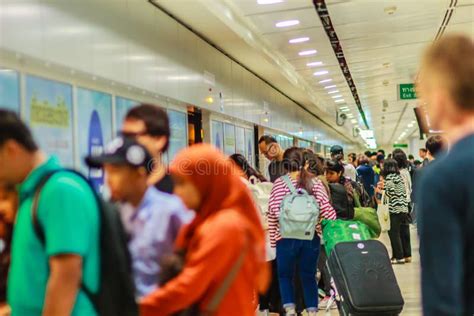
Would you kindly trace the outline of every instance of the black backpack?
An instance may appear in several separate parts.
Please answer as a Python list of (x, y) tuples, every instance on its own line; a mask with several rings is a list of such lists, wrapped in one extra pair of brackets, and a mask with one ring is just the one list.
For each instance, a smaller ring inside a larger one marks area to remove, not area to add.
[(118, 209), (111, 203), (104, 201), (95, 191), (87, 179), (80, 173), (74, 170), (66, 169), (60, 169), (47, 174), (40, 181), (36, 188), (32, 208), (32, 217), (34, 230), (38, 238), (44, 246), (45, 240), (45, 235), (37, 216), (38, 206), (41, 190), (49, 179), (55, 174), (59, 172), (70, 172), (82, 178), (88, 183), (96, 198), (98, 204), (100, 225), (99, 231), (100, 253), (100, 276), (99, 289), (97, 293), (93, 293), (81, 282), (81, 289), (92, 303), (98, 315), (103, 316), (138, 316), (138, 308), (135, 299), (135, 288), (131, 268), (131, 259), (127, 245), (127, 236), (123, 227)]
[(354, 218), (354, 205), (351, 205), (347, 191), (344, 185), (339, 183), (330, 183), (329, 186), (331, 195), (331, 199), (332, 205), (336, 212), (338, 220), (339, 219), (349, 220)]

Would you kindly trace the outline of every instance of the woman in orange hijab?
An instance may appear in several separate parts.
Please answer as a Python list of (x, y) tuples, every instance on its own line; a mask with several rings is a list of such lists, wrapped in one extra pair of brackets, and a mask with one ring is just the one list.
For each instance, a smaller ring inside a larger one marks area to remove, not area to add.
[(197, 304), (201, 314), (216, 316), (255, 316), (254, 294), (265, 291), (268, 281), (269, 271), (265, 261), (265, 237), (263, 228), (249, 191), (239, 177), (241, 172), (230, 160), (210, 145), (200, 144), (181, 151), (173, 161), (170, 170), (175, 182), (175, 192), (183, 201), (188, 208), (196, 212), (195, 220), (180, 232), (176, 245), (178, 251), (185, 251), (185, 262), (181, 273), (162, 287), (140, 301), (140, 311), (142, 316), (163, 316), (172, 314)]

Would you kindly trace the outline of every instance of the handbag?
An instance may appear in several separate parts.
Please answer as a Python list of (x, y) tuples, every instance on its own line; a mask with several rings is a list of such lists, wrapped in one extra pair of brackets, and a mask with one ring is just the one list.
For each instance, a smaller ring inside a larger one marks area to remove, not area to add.
[(368, 207), (362, 207), (360, 201), (358, 193), (354, 189), (354, 200), (355, 204), (354, 211), (354, 220), (364, 223), (369, 229), (373, 238), (378, 238), (381, 233), (381, 225), (378, 217), (377, 212), (374, 208)]
[(382, 193), (381, 203), (378, 205), (377, 212), (378, 218), (380, 223), (381, 229), (382, 232), (386, 232), (390, 230), (390, 216), (388, 199), (386, 196), (385, 189)]

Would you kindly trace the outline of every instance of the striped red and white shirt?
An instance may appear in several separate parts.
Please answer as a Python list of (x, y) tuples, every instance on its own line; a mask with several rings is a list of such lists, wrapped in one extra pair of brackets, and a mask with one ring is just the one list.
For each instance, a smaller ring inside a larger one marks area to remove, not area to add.
[[(291, 192), (287, 185), (285, 183), (282, 178), (276, 180), (272, 189), (269, 201), (268, 218), (269, 232), (270, 236), (271, 246), (275, 249), (277, 241), (282, 239), (279, 229), (279, 222), (280, 208), (283, 198)], [(318, 203), (320, 210), (320, 219), (316, 228), (317, 233), (321, 236), (321, 226), (319, 223), (321, 219), (329, 219), (333, 220), (336, 219), (336, 213), (330, 202), (326, 189), (320, 180), (314, 177), (314, 184), (312, 190), (312, 194)], [(295, 188), (297, 184), (297, 180), (291, 179)]]

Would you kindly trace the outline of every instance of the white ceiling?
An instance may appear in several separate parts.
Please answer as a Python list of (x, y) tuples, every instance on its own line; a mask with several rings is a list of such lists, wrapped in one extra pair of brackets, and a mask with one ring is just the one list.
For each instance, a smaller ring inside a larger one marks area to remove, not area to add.
[[(261, 5), (255, 0), (199, 0), (195, 1), (179, 0), (156, 0), (157, 3), (188, 25), (206, 37), (259, 75), (308, 108), (336, 129), (349, 135), (353, 124), (348, 120), (344, 128), (335, 127), (334, 111), (337, 105), (319, 81), (323, 79), (332, 79), (331, 85), (335, 85), (358, 121), (359, 126), (363, 126), (353, 98), (343, 76), (334, 53), (311, 0), (285, 0), (281, 3)], [(388, 145), (398, 140), (401, 133), (406, 131), (405, 138), (417, 131), (416, 125), (408, 127), (415, 118), (412, 108), (416, 106), (416, 101), (397, 101), (397, 83), (412, 83), (416, 75), (420, 56), (427, 45), (434, 40), (451, 0), (406, 0), (400, 1), (376, 0), (333, 0), (327, 2), (329, 13), (341, 44), (370, 126), (374, 130), (378, 145)], [(474, 0), (459, 0), (446, 32), (462, 32), (474, 37)], [(275, 28), (277, 21), (299, 19), (300, 25), (284, 28)], [(288, 44), (289, 39), (309, 36), (308, 43)], [(317, 55), (301, 57), (298, 52), (309, 49), (317, 49)], [(315, 70), (327, 70), (330, 74), (319, 77), (312, 76)], [(323, 66), (310, 68), (306, 64), (315, 61), (323, 61)], [(392, 15), (386, 14), (385, 9), (395, 6), (396, 10)], [(220, 23), (226, 24), (225, 28), (219, 27)], [(388, 107), (382, 107), (385, 99)]]

